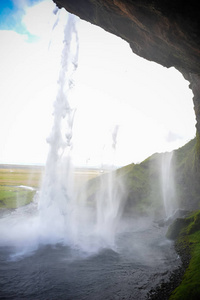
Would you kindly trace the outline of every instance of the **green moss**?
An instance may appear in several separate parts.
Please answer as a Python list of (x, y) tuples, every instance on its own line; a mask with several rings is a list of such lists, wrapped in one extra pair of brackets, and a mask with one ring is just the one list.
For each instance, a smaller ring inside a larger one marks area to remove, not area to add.
[(196, 213), (190, 218), (191, 221), (187, 229), (187, 233), (190, 234), (191, 234), (199, 230), (200, 230), (200, 212)]
[(180, 232), (177, 242), (184, 252), (186, 246), (190, 248), (191, 259), (188, 267), (184, 275), (181, 283), (173, 292), (170, 297), (170, 300), (193, 300), (200, 299), (200, 286), (199, 282), (200, 276), (200, 225), (199, 227), (200, 221), (200, 211), (197, 211), (189, 217), (185, 219), (185, 224)]
[(200, 286), (199, 282), (200, 274), (200, 232), (198, 231), (189, 237), (189, 244), (192, 245), (191, 248), (191, 260), (189, 266), (186, 271), (184, 275), (183, 279), (180, 285), (175, 290), (172, 294), (170, 298), (170, 300), (182, 299), (185, 300), (195, 300), (200, 298)]

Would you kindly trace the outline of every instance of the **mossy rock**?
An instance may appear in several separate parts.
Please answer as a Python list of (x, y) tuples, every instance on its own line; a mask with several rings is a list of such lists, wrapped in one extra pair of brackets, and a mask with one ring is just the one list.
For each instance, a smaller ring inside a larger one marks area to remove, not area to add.
[(196, 213), (189, 219), (193, 218), (193, 223), (192, 221), (188, 227), (187, 232), (189, 234), (195, 233), (196, 231), (200, 230), (200, 212)]
[(170, 225), (166, 234), (166, 237), (169, 239), (173, 240), (177, 239), (178, 235), (179, 237), (181, 233), (186, 234), (192, 234), (200, 230), (200, 211), (193, 213), (192, 215), (186, 218), (178, 218)]
[(173, 291), (169, 299), (172, 300), (193, 300), (200, 299), (200, 287), (199, 283), (200, 273), (200, 211), (196, 211), (189, 217), (185, 219), (188, 224), (182, 231), (180, 235), (179, 235), (177, 239), (176, 244), (182, 252), (189, 251), (190, 260), (187, 268), (186, 269), (180, 285)]
[(187, 226), (190, 221), (187, 219), (182, 218), (178, 218), (170, 225), (166, 234), (166, 236), (168, 239), (175, 240), (180, 234), (183, 229)]

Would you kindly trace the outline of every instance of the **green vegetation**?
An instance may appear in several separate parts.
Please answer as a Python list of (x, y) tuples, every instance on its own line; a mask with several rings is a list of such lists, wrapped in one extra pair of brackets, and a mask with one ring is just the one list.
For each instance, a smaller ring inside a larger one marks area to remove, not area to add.
[(144, 161), (140, 164), (133, 164), (129, 166), (123, 168), (117, 171), (117, 175), (123, 182), (126, 193), (126, 205), (125, 210), (130, 211), (130, 207), (135, 214), (150, 214), (155, 210), (159, 215), (159, 211), (163, 211), (163, 205), (162, 201), (160, 184), (159, 173), (160, 171), (159, 166), (160, 154), (155, 154)]
[(2, 167), (2, 169), (0, 165), (0, 185), (9, 185), (16, 186), (18, 185), (31, 186), (36, 188), (40, 186), (43, 170), (43, 168), (31, 167), (20, 167), (22, 168), (15, 166), (10, 165), (12, 166)]
[[(157, 219), (163, 218), (164, 214), (164, 210), (161, 187), (161, 161), (164, 155), (158, 153), (151, 156), (139, 164), (131, 164), (115, 171), (114, 177), (115, 177), (114, 187), (119, 188), (120, 183), (123, 186), (124, 198), (126, 202), (124, 209), (125, 213), (127, 211), (137, 215), (153, 215)], [(186, 210), (193, 210), (199, 208), (200, 200), (200, 184), (199, 186), (200, 178), (196, 169), (196, 159), (197, 139), (195, 138), (184, 146), (174, 151), (172, 162), (175, 174), (176, 184), (176, 194), (179, 207)], [(102, 174), (101, 176), (89, 180), (86, 190), (87, 190), (87, 197), (91, 202), (100, 188), (107, 179), (108, 174)]]
[[(120, 169), (116, 173), (118, 178), (122, 179), (124, 184), (124, 188), (126, 192), (127, 202), (127, 209), (133, 208), (134, 213), (149, 214), (153, 214), (157, 219), (162, 217), (164, 210), (162, 198), (161, 184), (160, 180), (161, 174), (161, 162), (163, 155), (157, 153), (148, 158), (141, 163), (129, 165)], [(179, 208), (191, 211), (200, 208), (200, 172), (198, 172), (196, 162), (197, 156), (196, 152), (198, 141), (196, 137), (184, 146), (174, 151), (174, 154), (172, 160), (174, 171), (176, 194)]]
[[(159, 218), (163, 211), (163, 203), (161, 195), (160, 180), (160, 164), (159, 164), (162, 154), (155, 154), (139, 164), (131, 164), (127, 166), (121, 168), (114, 171), (112, 177), (114, 181), (113, 184), (115, 190), (116, 188), (116, 194), (121, 193), (122, 197), (125, 201), (124, 212), (128, 212), (133, 214), (148, 215), (156, 212)], [(108, 178), (109, 174), (105, 173), (100, 176), (95, 178), (94, 178), (87, 183), (87, 198), (92, 202), (99, 190), (104, 186), (104, 182), (108, 182)]]
[(36, 191), (35, 190), (33, 191), (27, 190), (23, 188), (8, 186), (10, 187), (4, 186), (0, 186), (0, 208), (13, 209), (27, 204), (31, 202), (34, 196)]
[(176, 182), (177, 194), (179, 201), (179, 207), (189, 210), (194, 210), (199, 208), (200, 202), (200, 184), (199, 186), (200, 178), (200, 174), (197, 161), (197, 148), (198, 140), (196, 137), (184, 146), (174, 152), (175, 154), (175, 166)]
[[(37, 189), (39, 188), (41, 182), (43, 170), (42, 168), (30, 167), (2, 166), (0, 169), (0, 209), (4, 208), (7, 209), (13, 209), (27, 204), (32, 201)], [(26, 186), (35, 188), (34, 190), (28, 189), (27, 190)]]
[(175, 221), (170, 227), (167, 234), (170, 238), (177, 237), (176, 245), (179, 249), (181, 248), (183, 252), (189, 248), (191, 258), (189, 264), (188, 268), (187, 268), (182, 280), (181, 284), (174, 290), (170, 297), (170, 300), (195, 300), (200, 298), (200, 287), (199, 283), (200, 273), (200, 211), (193, 212), (189, 217), (183, 219), (179, 219), (179, 222)]

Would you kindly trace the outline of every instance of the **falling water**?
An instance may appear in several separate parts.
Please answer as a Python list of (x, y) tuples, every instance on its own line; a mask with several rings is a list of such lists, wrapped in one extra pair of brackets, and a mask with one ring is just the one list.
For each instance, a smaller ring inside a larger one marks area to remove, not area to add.
[(73, 85), (73, 76), (78, 64), (78, 39), (75, 24), (75, 16), (69, 15), (68, 22), (65, 29), (64, 47), (62, 52), (61, 67), (58, 83), (59, 88), (56, 100), (54, 106), (54, 124), (48, 142), (50, 146), (50, 150), (46, 166), (46, 173), (43, 186), (40, 195), (39, 207), (40, 217), (40, 228), (41, 240), (44, 242), (63, 242), (73, 247), (77, 247), (87, 251), (95, 251), (103, 247), (109, 247), (114, 245), (114, 239), (117, 223), (120, 216), (121, 201), (120, 192), (120, 184), (115, 189), (116, 181), (114, 170), (114, 159), (116, 150), (118, 126), (115, 126), (112, 133), (111, 144), (110, 159), (112, 166), (110, 172), (100, 180), (99, 192), (96, 194), (93, 205), (89, 205), (87, 198), (87, 190), (78, 194), (73, 182), (74, 172), (72, 161), (72, 149), (73, 125), (75, 110), (70, 107), (70, 92)]
[(167, 152), (162, 154), (161, 161), (161, 178), (162, 194), (165, 211), (166, 217), (169, 218), (173, 213), (176, 207), (176, 203), (175, 186), (175, 182), (173, 164), (173, 151), (171, 152)]
[(112, 163), (110, 169), (108, 173), (101, 176), (100, 183), (100, 188), (96, 196), (97, 219), (96, 226), (96, 230), (97, 234), (101, 237), (102, 242), (106, 245), (114, 246), (115, 240), (115, 235), (117, 228), (118, 222), (122, 214), (123, 210), (123, 200), (122, 202), (123, 186), (122, 182), (117, 178), (115, 168), (115, 158), (117, 141), (118, 129), (119, 129), (117, 124), (112, 132), (112, 136), (111, 155), (110, 160)]
[(78, 40), (75, 23), (76, 23), (76, 17), (70, 14), (68, 16), (68, 21), (65, 27), (64, 36), (64, 45), (61, 60), (61, 67), (58, 82), (59, 87), (56, 100), (54, 104), (54, 122), (51, 134), (47, 140), (50, 146), (50, 149), (46, 165), (46, 172), (40, 197), (39, 206), (41, 225), (41, 233), (48, 238), (61, 240), (66, 237), (65, 228), (68, 228), (73, 214), (73, 171), (71, 155), (72, 145), (72, 134), (75, 109), (72, 109), (70, 105), (70, 93), (73, 86), (73, 75), (77, 67), (78, 59)]

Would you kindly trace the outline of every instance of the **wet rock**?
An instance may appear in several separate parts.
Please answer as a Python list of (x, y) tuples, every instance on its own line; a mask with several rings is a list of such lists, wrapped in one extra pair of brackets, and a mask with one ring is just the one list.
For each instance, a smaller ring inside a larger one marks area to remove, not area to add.
[(166, 234), (166, 236), (168, 239), (175, 240), (179, 235), (182, 229), (186, 226), (188, 222), (187, 219), (182, 218), (178, 218), (170, 225)]
[(174, 289), (176, 289), (180, 284), (182, 280), (182, 278), (189, 264), (191, 257), (190, 253), (190, 249), (188, 245), (184, 245), (180, 243), (176, 242), (175, 247), (177, 254), (180, 256), (182, 264), (170, 274), (169, 280), (166, 282), (161, 282), (155, 289), (151, 289), (148, 293), (146, 297), (146, 299), (151, 300), (168, 300), (170, 296)]
[(173, 215), (168, 218), (167, 218), (154, 222), (157, 223), (159, 227), (169, 226), (175, 219), (180, 218), (185, 218), (190, 212), (187, 210), (181, 209), (177, 209), (174, 213)]

